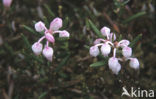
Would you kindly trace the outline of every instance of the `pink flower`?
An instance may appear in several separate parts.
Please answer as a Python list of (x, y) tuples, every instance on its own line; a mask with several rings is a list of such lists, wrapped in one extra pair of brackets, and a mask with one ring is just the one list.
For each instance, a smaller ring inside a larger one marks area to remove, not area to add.
[[(108, 62), (109, 70), (110, 68), (112, 72), (117, 75), (121, 69), (121, 66), (119, 62), (118, 63), (119, 59), (121, 62), (126, 61), (130, 59), (130, 67), (135, 68), (133, 69), (138, 69), (139, 67), (139, 61), (135, 58), (131, 58), (132, 54), (132, 48), (128, 47), (128, 46), (130, 43), (130, 41), (124, 39), (118, 42), (119, 41), (115, 41), (116, 39), (116, 35), (114, 33), (110, 33), (110, 29), (109, 28), (104, 26), (101, 30), (102, 35), (107, 37), (106, 40), (102, 38), (99, 38), (94, 41), (94, 46), (90, 47), (90, 55), (94, 56), (95, 57), (100, 53), (98, 47), (101, 46), (101, 52), (103, 56), (107, 56), (111, 53), (111, 49), (113, 49), (112, 53), (113, 57), (109, 58)], [(120, 57), (116, 57), (116, 54), (119, 55), (122, 47), (122, 52), (123, 58), (120, 58), (121, 55), (118, 56)], [(118, 54), (117, 53), (118, 51)]]
[(46, 59), (52, 62), (53, 50), (51, 47), (45, 46), (43, 50), (43, 52), (42, 52)]
[(101, 51), (102, 53), (105, 57), (109, 55), (108, 54), (111, 52), (111, 48), (109, 44), (104, 43), (101, 48)]
[(35, 30), (38, 32), (43, 32), (41, 31), (45, 30), (45, 24), (42, 22), (40, 21), (36, 23), (35, 26)]
[(110, 34), (110, 29), (109, 28), (104, 26), (101, 30), (100, 30), (103, 36), (109, 36)]
[(124, 47), (122, 50), (122, 52), (123, 56), (127, 58), (131, 56), (132, 54), (132, 48), (128, 47)]
[(126, 47), (131, 43), (127, 40), (121, 40), (118, 44), (118, 46), (124, 48), (122, 47)]
[(49, 33), (46, 33), (45, 36), (48, 41), (52, 43), (56, 42), (55, 41), (54, 37), (52, 37), (54, 36)]
[(64, 30), (62, 31), (56, 31), (53, 33), (59, 33), (59, 37), (69, 37), (70, 35), (68, 31)]
[(11, 6), (12, 0), (3, 0), (3, 5), (8, 8)]
[(62, 27), (62, 19), (60, 18), (56, 18), (51, 22), (50, 27), (49, 29), (46, 28), (44, 23), (40, 21), (35, 24), (35, 26), (34, 26), (36, 31), (38, 32), (42, 32), (42, 31), (44, 32), (44, 36), (42, 36), (38, 41), (36, 45), (36, 43), (32, 45), (32, 49), (35, 54), (38, 55), (41, 53), (42, 49), (42, 44), (40, 42), (45, 39), (47, 40), (47, 42), (45, 46), (46, 46), (43, 50), (43, 52), (42, 52), (44, 56), (45, 56), (47, 60), (52, 61), (53, 51), (54, 50), (50, 47), (49, 46), (49, 42), (54, 43), (55, 41), (55, 39), (53, 35), (56, 33), (59, 33), (59, 37), (68, 37), (71, 35), (65, 30), (57, 30)]
[(130, 63), (129, 64), (131, 68), (138, 69), (139, 67), (139, 62), (137, 58), (130, 58)]
[(55, 18), (50, 24), (50, 30), (52, 31), (56, 31), (60, 28), (62, 27), (62, 19), (60, 18)]
[(119, 70), (120, 72), (121, 66), (119, 63), (117, 58), (113, 57), (111, 57), (110, 59), (109, 57), (108, 63), (109, 67), (112, 71), (114, 74), (118, 74)]
[(91, 56), (95, 57), (98, 56), (99, 52), (99, 50), (97, 46), (92, 46), (91, 48), (90, 46), (90, 51), (89, 51)]
[(39, 55), (42, 51), (42, 44), (37, 42), (36, 42), (32, 45), (32, 49), (35, 55)]

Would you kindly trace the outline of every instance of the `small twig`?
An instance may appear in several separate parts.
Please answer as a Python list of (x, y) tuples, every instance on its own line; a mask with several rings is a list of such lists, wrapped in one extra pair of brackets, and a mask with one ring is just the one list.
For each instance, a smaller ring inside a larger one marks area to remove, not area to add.
[(114, 29), (115, 30), (119, 33), (120, 33), (119, 27), (117, 26), (107, 14), (107, 12), (106, 14), (103, 10), (103, 15), (108, 21), (112, 26)]

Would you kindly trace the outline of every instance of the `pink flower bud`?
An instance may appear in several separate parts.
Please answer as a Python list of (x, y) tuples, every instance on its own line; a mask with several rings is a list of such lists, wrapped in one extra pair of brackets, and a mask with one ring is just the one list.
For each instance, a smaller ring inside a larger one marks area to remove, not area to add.
[(118, 44), (118, 46), (123, 47), (121, 48), (126, 47), (131, 43), (127, 40), (121, 40)]
[(35, 26), (35, 30), (38, 32), (42, 32), (45, 28), (45, 24), (42, 22), (40, 21), (36, 23)]
[(59, 32), (59, 37), (69, 37), (70, 36), (69, 32), (68, 32), (65, 30)]
[(131, 56), (132, 54), (132, 48), (128, 47), (124, 47), (122, 50), (122, 52), (123, 56), (127, 58)]
[(50, 29), (51, 31), (55, 31), (62, 27), (62, 19), (60, 18), (55, 18), (50, 24)]
[(54, 36), (49, 33), (46, 33), (45, 36), (48, 41), (52, 43), (56, 42), (55, 41), (54, 37), (52, 37)]
[(114, 74), (118, 75), (118, 74), (121, 69), (121, 65), (118, 63), (116, 67), (111, 69)]
[(116, 40), (116, 35), (114, 33), (110, 33), (109, 37), (110, 41), (112, 41)]
[(102, 34), (102, 35), (107, 36), (111, 35), (110, 34), (110, 29), (108, 27), (104, 27), (100, 30)]
[(32, 45), (32, 49), (35, 55), (39, 55), (41, 53), (42, 49), (42, 44), (37, 42)]
[(90, 55), (94, 57), (95, 57), (99, 54), (99, 50), (97, 46), (94, 46), (90, 47)]
[(103, 44), (101, 48), (101, 51), (102, 53), (105, 57), (109, 55), (108, 54), (111, 52), (111, 48), (109, 44)]
[(138, 69), (139, 67), (139, 62), (137, 58), (132, 58), (131, 57), (130, 62), (129, 64), (131, 68)]
[(110, 69), (115, 68), (118, 64), (118, 59), (114, 57), (110, 57), (112, 58), (109, 58), (108, 63)]
[(8, 8), (11, 6), (12, 0), (3, 0), (3, 5)]
[(112, 71), (114, 74), (118, 74), (119, 70), (120, 72), (121, 66), (119, 63), (117, 58), (113, 57), (111, 57), (110, 59), (109, 57), (108, 63), (109, 67)]
[(45, 49), (44, 47), (42, 54), (43, 52), (43, 54), (47, 60), (52, 61), (53, 51), (53, 49), (51, 47), (45, 46)]

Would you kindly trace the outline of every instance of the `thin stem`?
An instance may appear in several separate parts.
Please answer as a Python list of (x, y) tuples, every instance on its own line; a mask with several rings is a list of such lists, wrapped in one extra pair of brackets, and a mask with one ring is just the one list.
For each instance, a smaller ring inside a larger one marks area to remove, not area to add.
[(49, 30), (45, 27), (47, 26), (44, 27), (45, 31)]
[(111, 42), (109, 41), (105, 42), (108, 44), (111, 44), (113, 46), (115, 45)]
[(101, 43), (94, 45), (98, 47), (99, 46), (101, 46), (105, 43)]
[(46, 42), (46, 47), (50, 46), (49, 45), (49, 41)]
[(54, 31), (53, 34), (62, 32), (60, 31)]
[(42, 36), (38, 41), (39, 44), (45, 37), (46, 36)]
[(110, 35), (106, 34), (107, 36), (107, 40), (109, 40), (109, 36)]
[(116, 48), (114, 48), (113, 53), (113, 57), (116, 57)]

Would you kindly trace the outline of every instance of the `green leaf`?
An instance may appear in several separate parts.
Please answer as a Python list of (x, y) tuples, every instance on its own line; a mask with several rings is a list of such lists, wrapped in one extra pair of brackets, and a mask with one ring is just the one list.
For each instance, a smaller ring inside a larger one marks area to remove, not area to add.
[(130, 0), (127, 0), (123, 2), (120, 4), (123, 6), (127, 4)]
[(31, 46), (27, 38), (22, 34), (21, 35), (21, 36), (24, 42), (25, 46), (29, 49), (31, 48)]
[(126, 19), (123, 23), (127, 23), (133, 20), (146, 14), (146, 12), (144, 11), (142, 12), (140, 12), (134, 15), (133, 15)]
[(88, 20), (90, 27), (91, 27), (98, 37), (103, 37), (101, 33), (93, 23), (91, 20)]
[(22, 27), (34, 34), (36, 34), (36, 32), (34, 31), (35, 30), (30, 27), (25, 25), (22, 25)]
[(48, 93), (49, 92), (43, 92), (39, 97), (39, 99), (43, 99)]
[(86, 45), (83, 46), (87, 49), (90, 49), (90, 46)]
[(100, 61), (96, 62), (90, 65), (90, 67), (97, 67), (104, 66), (106, 63), (106, 61)]
[(131, 47), (135, 47), (133, 46), (141, 39), (142, 35), (143, 34), (139, 34), (130, 44), (129, 46)]
[(67, 27), (67, 26), (69, 23), (69, 17), (66, 17), (63, 23), (63, 25), (64, 23), (63, 28)]
[(44, 6), (47, 10), (49, 14), (53, 17), (55, 17), (55, 15), (47, 4), (44, 4)]

